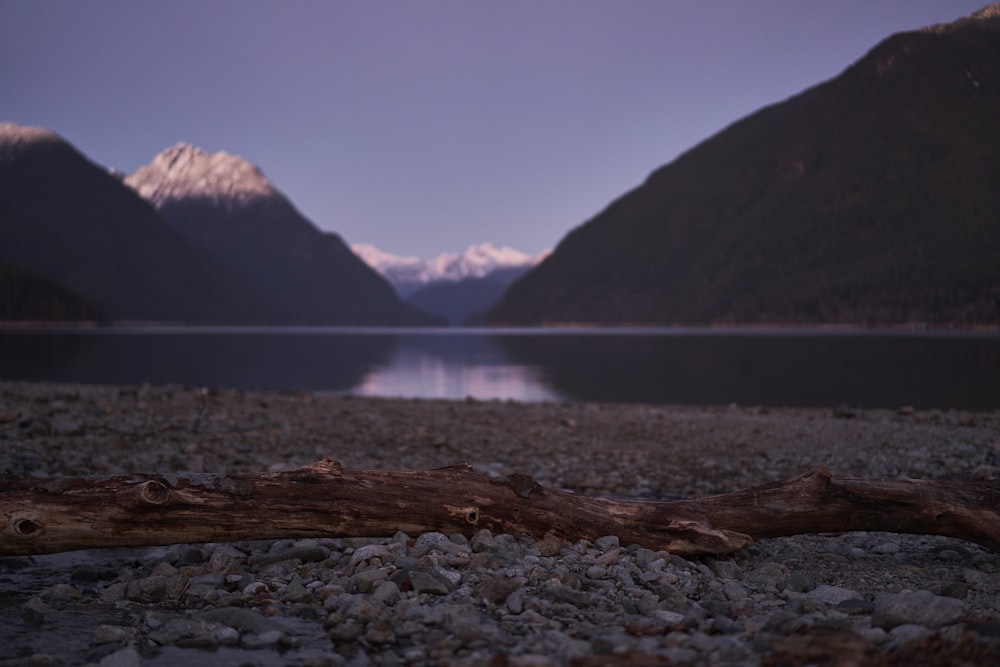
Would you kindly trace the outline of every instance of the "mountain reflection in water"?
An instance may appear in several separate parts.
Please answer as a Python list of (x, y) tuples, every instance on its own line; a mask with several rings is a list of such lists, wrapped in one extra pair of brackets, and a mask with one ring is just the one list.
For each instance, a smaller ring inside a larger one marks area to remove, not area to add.
[(773, 406), (829, 406), (1000, 409), (1000, 334), (993, 332), (928, 332), (720, 329), (394, 329), (299, 327), (218, 328), (125, 327), (87, 330), (0, 330), (0, 379), (118, 384), (174, 384), (259, 390), (308, 391), (418, 398), (542, 401), (580, 401)]

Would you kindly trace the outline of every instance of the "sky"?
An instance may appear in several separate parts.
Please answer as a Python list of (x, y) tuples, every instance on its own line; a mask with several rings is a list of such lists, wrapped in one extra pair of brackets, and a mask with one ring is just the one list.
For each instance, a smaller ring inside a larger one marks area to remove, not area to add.
[(317, 227), (339, 233), (348, 243), (370, 243), (389, 253), (429, 258), (487, 241), (534, 254), (546, 250), (660, 167), (738, 119), (836, 76), (888, 35), (962, 17), (989, 3), (984, 0), (337, 0), (0, 0), (0, 120), (54, 129), (99, 165), (130, 173), (178, 141), (242, 156), (254, 163)]

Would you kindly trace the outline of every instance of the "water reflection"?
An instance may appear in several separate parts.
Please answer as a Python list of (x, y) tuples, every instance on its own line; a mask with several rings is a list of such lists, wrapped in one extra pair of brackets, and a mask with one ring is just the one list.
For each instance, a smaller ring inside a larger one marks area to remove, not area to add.
[(517, 363), (543, 365), (553, 389), (577, 401), (760, 405), (775, 406), (827, 406), (845, 404), (861, 407), (894, 407), (1000, 409), (1000, 339), (997, 335), (872, 332), (682, 331), (556, 336), (513, 336), (502, 339), (508, 356)]
[(10, 379), (132, 385), (144, 383), (287, 391), (348, 391), (359, 383), (373, 368), (385, 365), (392, 356), (395, 341), (392, 337), (359, 335), (332, 336), (258, 330), (239, 331), (198, 329), (194, 330), (125, 329), (82, 332), (0, 332), (0, 377)]
[(502, 346), (502, 336), (484, 335), (466, 335), (416, 334), (396, 338), (397, 343), (392, 358), (388, 363), (373, 370), (352, 392), (360, 395), (457, 399), (473, 398), (481, 400), (506, 399), (522, 401), (558, 401), (563, 397), (545, 384), (543, 371), (535, 364), (516, 364), (507, 359)]
[(326, 392), (422, 398), (543, 400), (787, 406), (832, 406), (991, 409), (1000, 409), (1000, 334), (970, 334), (732, 330), (432, 330), (305, 328), (102, 329), (90, 331), (0, 331), (0, 378), (114, 384), (167, 383), (247, 389)]

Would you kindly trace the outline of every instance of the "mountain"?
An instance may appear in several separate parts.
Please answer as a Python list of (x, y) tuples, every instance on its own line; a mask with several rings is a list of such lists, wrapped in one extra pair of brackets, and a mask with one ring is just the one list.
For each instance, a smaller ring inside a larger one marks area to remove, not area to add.
[(637, 323), (835, 323), (876, 325), (920, 322), (945, 325), (1000, 324), (1000, 5), (993, 5), (964, 20), (888, 37), (837, 77), (740, 120), (651, 174), (644, 183), (568, 234), (541, 265), (511, 286), (489, 316), (490, 323), (520, 324), (554, 322)]
[(106, 318), (98, 306), (72, 289), (29, 270), (10, 264), (0, 263), (0, 321), (12, 322), (96, 322)]
[(485, 324), (485, 314), (501, 297), (510, 284), (530, 270), (530, 266), (496, 268), (482, 277), (473, 276), (453, 281), (441, 281), (433, 282), (419, 289), (410, 295), (407, 301), (423, 311), (445, 317), (452, 326)]
[(63, 138), (45, 129), (0, 122), (0, 263), (6, 267), (0, 276), (4, 293), (24, 295), (26, 289), (40, 300), (40, 305), (18, 310), (17, 318), (49, 313), (54, 318), (67, 307), (84, 319), (92, 319), (98, 312), (112, 320), (181, 321), (185, 322), (256, 321), (262, 305), (245, 292), (235, 279), (177, 233), (145, 201), (101, 167), (92, 163)]
[(351, 248), (360, 258), (386, 278), (404, 298), (433, 283), (456, 282), (471, 278), (483, 278), (499, 269), (527, 269), (538, 263), (546, 255), (531, 256), (507, 246), (498, 248), (489, 242), (468, 247), (462, 254), (443, 253), (428, 261), (412, 256), (400, 256), (385, 252), (370, 244), (355, 244)]
[(146, 199), (175, 230), (225, 268), (234, 272), (253, 291), (278, 308), (280, 323), (339, 325), (423, 325), (440, 323), (439, 319), (427, 315), (400, 300), (388, 283), (353, 253), (337, 234), (322, 232), (296, 210), (290, 201), (267, 180), (259, 168), (244, 159), (224, 152), (209, 154), (191, 145), (179, 144), (162, 152), (151, 162), (125, 178), (125, 183)]
[(407, 301), (422, 311), (445, 317), (451, 325), (465, 324), (470, 317), (481, 322), (485, 313), (500, 297), (508, 285), (534, 267), (547, 253), (531, 256), (506, 246), (499, 249), (488, 242), (470, 247), (461, 254), (444, 253), (431, 260), (399, 256), (384, 252), (371, 245), (361, 244), (351, 246), (355, 253), (386, 278)]

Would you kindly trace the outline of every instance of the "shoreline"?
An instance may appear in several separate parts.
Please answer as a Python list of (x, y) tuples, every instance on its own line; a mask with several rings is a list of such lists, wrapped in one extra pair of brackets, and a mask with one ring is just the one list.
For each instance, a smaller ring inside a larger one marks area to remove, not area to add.
[(174, 330), (229, 330), (233, 331), (261, 329), (286, 330), (322, 330), (408, 332), (503, 333), (523, 332), (528, 333), (678, 333), (810, 333), (969, 333), (1000, 334), (1000, 324), (908, 322), (882, 324), (769, 322), (682, 324), (571, 322), (540, 323), (531, 325), (493, 325), (455, 326), (331, 325), (272, 324), (250, 323), (214, 323), (159, 321), (101, 321), (97, 320), (75, 321), (30, 321), (0, 320), (0, 330), (132, 330), (151, 329)]
[[(861, 532), (766, 539), (727, 557), (686, 559), (620, 544), (616, 538), (554, 544), (519, 536), (422, 534), (370, 539), (310, 539), (91, 551), (26, 558), (0, 558), (5, 626), (0, 632), (0, 665), (24, 664), (47, 653), (62, 664), (96, 664), (110, 655), (137, 665), (239, 663), (278, 665), (415, 664), (542, 666), (624, 664), (626, 656), (681, 664), (760, 664), (778, 659), (808, 661), (802, 642), (830, 658), (854, 651), (859, 664), (939, 655), (1000, 660), (1000, 605), (1000, 555), (950, 538)], [(0, 381), (0, 470), (34, 477), (139, 472), (255, 472), (293, 468), (328, 457), (358, 469), (427, 469), (465, 461), (487, 476), (528, 473), (543, 485), (601, 497), (694, 498), (787, 478), (825, 463), (836, 476), (953, 479), (1000, 479), (1000, 412), (784, 408), (424, 400), (146, 386), (121, 387)], [(896, 613), (912, 604), (939, 612), (902, 621)]]

